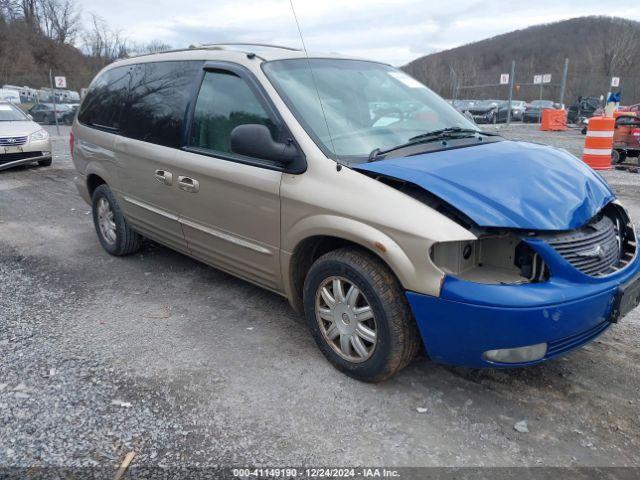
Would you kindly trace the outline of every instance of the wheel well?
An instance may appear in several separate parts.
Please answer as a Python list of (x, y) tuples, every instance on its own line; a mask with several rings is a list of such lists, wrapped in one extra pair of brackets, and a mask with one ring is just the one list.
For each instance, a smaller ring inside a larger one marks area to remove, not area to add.
[(313, 236), (304, 240), (298, 245), (294, 251), (291, 261), (290, 271), (291, 275), (292, 295), (291, 303), (294, 309), (299, 312), (303, 312), (303, 287), (306, 276), (313, 263), (321, 256), (331, 251), (346, 247), (363, 250), (373, 254), (379, 258), (377, 253), (357, 243), (342, 238), (329, 236)]
[(101, 177), (95, 174), (90, 174), (87, 178), (87, 187), (89, 194), (90, 197), (92, 197), (93, 193), (98, 186), (106, 183)]

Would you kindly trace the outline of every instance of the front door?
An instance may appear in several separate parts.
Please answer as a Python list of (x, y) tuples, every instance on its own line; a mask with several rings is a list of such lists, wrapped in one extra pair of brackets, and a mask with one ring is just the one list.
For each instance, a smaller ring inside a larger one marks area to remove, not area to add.
[(230, 70), (216, 68), (206, 70), (200, 87), (187, 137), (187, 144), (180, 158), (178, 176), (174, 178), (180, 195), (180, 221), (192, 255), (212, 265), (275, 291), (282, 291), (279, 256), (280, 244), (280, 201), (279, 194), (282, 169), (272, 162), (240, 156), (230, 152), (230, 133), (236, 126), (244, 124), (264, 124), (271, 130), (275, 140), (280, 130), (279, 124), (253, 78), (238, 68)]

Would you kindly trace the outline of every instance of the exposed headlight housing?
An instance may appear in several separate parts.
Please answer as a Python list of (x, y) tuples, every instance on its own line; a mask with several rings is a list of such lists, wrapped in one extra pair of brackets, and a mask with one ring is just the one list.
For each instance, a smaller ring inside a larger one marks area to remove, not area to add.
[(36, 141), (40, 141), (45, 140), (49, 138), (49, 135), (47, 131), (43, 129), (41, 129), (30, 135), (30, 139)]
[(538, 254), (534, 251), (518, 237), (510, 234), (495, 236), (483, 237), (473, 241), (462, 241), (437, 243), (432, 247), (431, 258), (435, 265), (446, 273), (468, 281), (487, 284), (513, 284), (539, 282), (546, 281), (549, 276), (549, 269)]
[(489, 350), (483, 353), (483, 358), (488, 361), (496, 363), (526, 363), (542, 359), (546, 355), (547, 349), (547, 342), (533, 345), (521, 347), (504, 349)]

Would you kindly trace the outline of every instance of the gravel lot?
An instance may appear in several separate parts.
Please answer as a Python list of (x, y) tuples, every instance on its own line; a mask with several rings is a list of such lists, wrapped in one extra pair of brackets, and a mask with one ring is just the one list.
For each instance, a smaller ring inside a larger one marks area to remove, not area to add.
[[(88, 206), (78, 196), (72, 183), (74, 173), (67, 146), (68, 128), (64, 126), (61, 137), (55, 137), (55, 158), (51, 168), (19, 167), (0, 174), (0, 466), (104, 466), (114, 470), (127, 452), (136, 451), (134, 465), (263, 465), (510, 466), (640, 466), (640, 311), (635, 311), (589, 346), (546, 365), (518, 370), (472, 370), (439, 366), (422, 357), (395, 378), (378, 386), (359, 383), (338, 373), (323, 359), (301, 321), (281, 298), (148, 241), (141, 253), (125, 258), (112, 258), (102, 250), (95, 235)], [(530, 126), (513, 126), (504, 136), (554, 144), (579, 154), (584, 138), (576, 131), (542, 134)], [(640, 175), (614, 171), (603, 174), (628, 206), (636, 222), (640, 222)], [(517, 432), (513, 426), (521, 420), (527, 420), (529, 433)]]

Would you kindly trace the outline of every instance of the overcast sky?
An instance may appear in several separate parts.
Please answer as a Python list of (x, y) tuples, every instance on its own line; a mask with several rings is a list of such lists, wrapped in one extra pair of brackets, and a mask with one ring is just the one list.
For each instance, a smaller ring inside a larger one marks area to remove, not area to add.
[[(336, 52), (370, 58), (400, 65), (420, 56), (536, 24), (557, 21), (578, 16), (618, 14), (627, 18), (640, 19), (640, 3), (626, 1), (576, 0), (459, 0), (439, 1), (417, 0), (293, 0), (308, 50)], [(177, 47), (185, 47), (192, 43), (239, 42), (274, 43), (299, 47), (300, 42), (289, 0), (78, 0), (84, 13), (94, 12), (104, 18), (113, 29), (121, 30), (131, 40), (144, 43), (156, 39)]]

